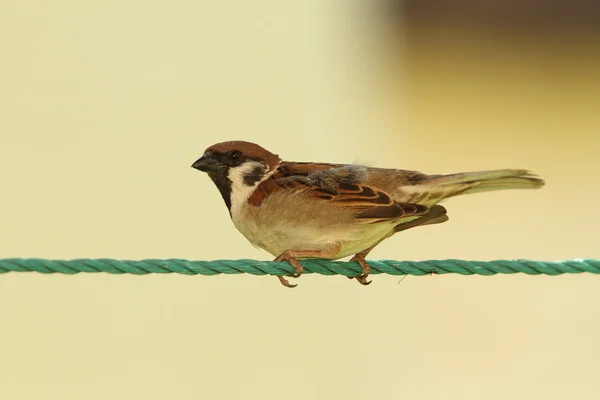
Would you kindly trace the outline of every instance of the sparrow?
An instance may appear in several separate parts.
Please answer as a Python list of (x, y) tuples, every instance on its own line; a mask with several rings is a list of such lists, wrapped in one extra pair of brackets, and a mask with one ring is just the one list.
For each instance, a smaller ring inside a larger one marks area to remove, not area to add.
[[(234, 225), (251, 244), (266, 251), (276, 257), (273, 261), (288, 261), (296, 272), (290, 276), (298, 278), (304, 270), (298, 260), (308, 258), (340, 259), (352, 255), (351, 261), (357, 261), (363, 272), (354, 278), (364, 286), (372, 282), (367, 280), (370, 270), (366, 257), (378, 244), (398, 232), (415, 227), (442, 223), (448, 220), (447, 210), (438, 203), (454, 196), (499, 190), (540, 188), (546, 183), (526, 169), (506, 169), (438, 175), (428, 175), (417, 171), (369, 167), (364, 165), (282, 161), (279, 156), (256, 144), (244, 141), (228, 141), (215, 144), (206, 149), (203, 155), (192, 164), (193, 168), (207, 173), (221, 194)], [(285, 287), (296, 287), (284, 277), (277, 277)]]

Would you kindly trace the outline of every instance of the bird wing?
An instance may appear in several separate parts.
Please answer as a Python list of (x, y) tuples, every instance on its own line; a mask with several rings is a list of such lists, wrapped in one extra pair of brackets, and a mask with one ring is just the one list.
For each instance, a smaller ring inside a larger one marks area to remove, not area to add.
[(457, 194), (472, 187), (473, 183), (461, 183), (450, 187), (425, 184), (430, 176), (417, 171), (371, 167), (349, 164), (315, 163), (303, 162), (282, 162), (272, 177), (274, 179), (300, 176), (314, 178), (326, 177), (321, 182), (327, 186), (329, 182), (349, 181), (349, 178), (354, 183), (376, 188), (386, 193), (394, 200), (399, 203), (419, 204), (430, 207), (446, 197)]
[(395, 201), (391, 195), (376, 186), (363, 182), (368, 175), (366, 167), (353, 165), (318, 164), (312, 163), (285, 163), (282, 169), (281, 165), (271, 178), (262, 182), (248, 200), (249, 204), (259, 206), (266, 197), (275, 193), (285, 191), (304, 192), (308, 199), (326, 202), (328, 205), (350, 209), (355, 217), (363, 222), (370, 223), (403, 219), (407, 217), (424, 215), (429, 211), (429, 207), (413, 203)]

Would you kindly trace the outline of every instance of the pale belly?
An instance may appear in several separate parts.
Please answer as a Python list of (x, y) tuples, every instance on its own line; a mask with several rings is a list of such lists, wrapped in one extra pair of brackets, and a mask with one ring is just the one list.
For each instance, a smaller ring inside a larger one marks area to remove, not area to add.
[(290, 226), (281, 224), (262, 224), (244, 220), (243, 222), (234, 218), (233, 222), (237, 229), (256, 247), (264, 249), (275, 257), (280, 255), (287, 250), (323, 250), (327, 253), (330, 248), (340, 249), (334, 254), (324, 254), (322, 258), (337, 259), (353, 255), (374, 246), (389, 235), (396, 224), (389, 222), (384, 222), (373, 224), (366, 224), (358, 222), (353, 226), (349, 225), (342, 227), (334, 226), (330, 227), (324, 226), (316, 227), (312, 224)]
[(373, 223), (357, 220), (352, 212), (338, 206), (328, 206), (318, 200), (311, 199), (301, 193), (287, 192), (280, 195), (272, 195), (258, 207), (250, 205), (246, 202), (247, 196), (232, 200), (231, 217), (235, 226), (254, 246), (264, 249), (275, 257), (280, 255), (287, 250), (317, 250), (323, 252), (322, 258), (337, 259), (353, 255), (374, 246), (390, 234), (399, 221), (390, 221)]

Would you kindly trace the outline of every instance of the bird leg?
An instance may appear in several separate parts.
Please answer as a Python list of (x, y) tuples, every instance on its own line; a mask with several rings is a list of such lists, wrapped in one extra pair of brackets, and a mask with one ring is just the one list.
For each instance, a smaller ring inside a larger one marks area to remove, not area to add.
[(370, 272), (370, 267), (368, 263), (364, 260), (371, 250), (384, 240), (385, 238), (369, 248), (358, 253), (349, 260), (351, 262), (357, 262), (362, 268), (362, 272), (360, 275), (352, 277), (353, 276), (348, 276), (349, 280), (350, 279), (356, 278), (358, 282), (362, 285), (368, 285), (373, 281), (367, 281), (366, 279)]
[(375, 247), (383, 241), (391, 236), (395, 233), (418, 226), (441, 223), (447, 221), (446, 209), (442, 206), (436, 205), (430, 208), (428, 213), (414, 220), (396, 226), (392, 232), (370, 247), (357, 254), (348, 261), (353, 262), (357, 262), (362, 268), (362, 272), (360, 275), (353, 277), (347, 277), (350, 279), (356, 278), (361, 285), (368, 285), (372, 282), (366, 280), (370, 272), (370, 267), (365, 258), (373, 249)]
[[(319, 250), (285, 250), (281, 255), (274, 259), (275, 262), (288, 261), (291, 266), (295, 269), (295, 273), (288, 276), (295, 278), (297, 278), (302, 274), (304, 270), (302, 266), (298, 261), (297, 258), (318, 258), (323, 256), (323, 251)], [(286, 278), (282, 276), (277, 276), (282, 285), (287, 287), (292, 288), (297, 286), (297, 284), (290, 284)]]

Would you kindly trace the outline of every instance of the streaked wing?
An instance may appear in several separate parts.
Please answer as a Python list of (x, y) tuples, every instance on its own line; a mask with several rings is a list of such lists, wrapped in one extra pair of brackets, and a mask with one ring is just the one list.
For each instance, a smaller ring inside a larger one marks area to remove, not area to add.
[(298, 162), (282, 162), (272, 179), (295, 177), (301, 176), (318, 180), (317, 185), (329, 187), (341, 182), (359, 183), (364, 186), (377, 188), (390, 196), (400, 204), (419, 204), (429, 207), (439, 202), (445, 198), (459, 194), (471, 188), (477, 184), (469, 183), (460, 183), (449, 186), (430, 184), (430, 179), (441, 177), (436, 175), (431, 176), (417, 171), (368, 167), (358, 165), (342, 164)]
[(255, 206), (259, 206), (265, 197), (274, 193), (288, 190), (305, 192), (309, 198), (326, 202), (332, 206), (343, 207), (352, 210), (356, 218), (368, 223), (397, 220), (412, 216), (418, 216), (426, 214), (430, 208), (418, 204), (397, 202), (386, 192), (374, 186), (361, 183), (366, 175), (365, 167), (346, 165), (340, 166), (328, 164), (307, 164), (295, 164), (290, 168), (277, 171), (272, 178), (261, 183), (249, 199), (249, 203)]

